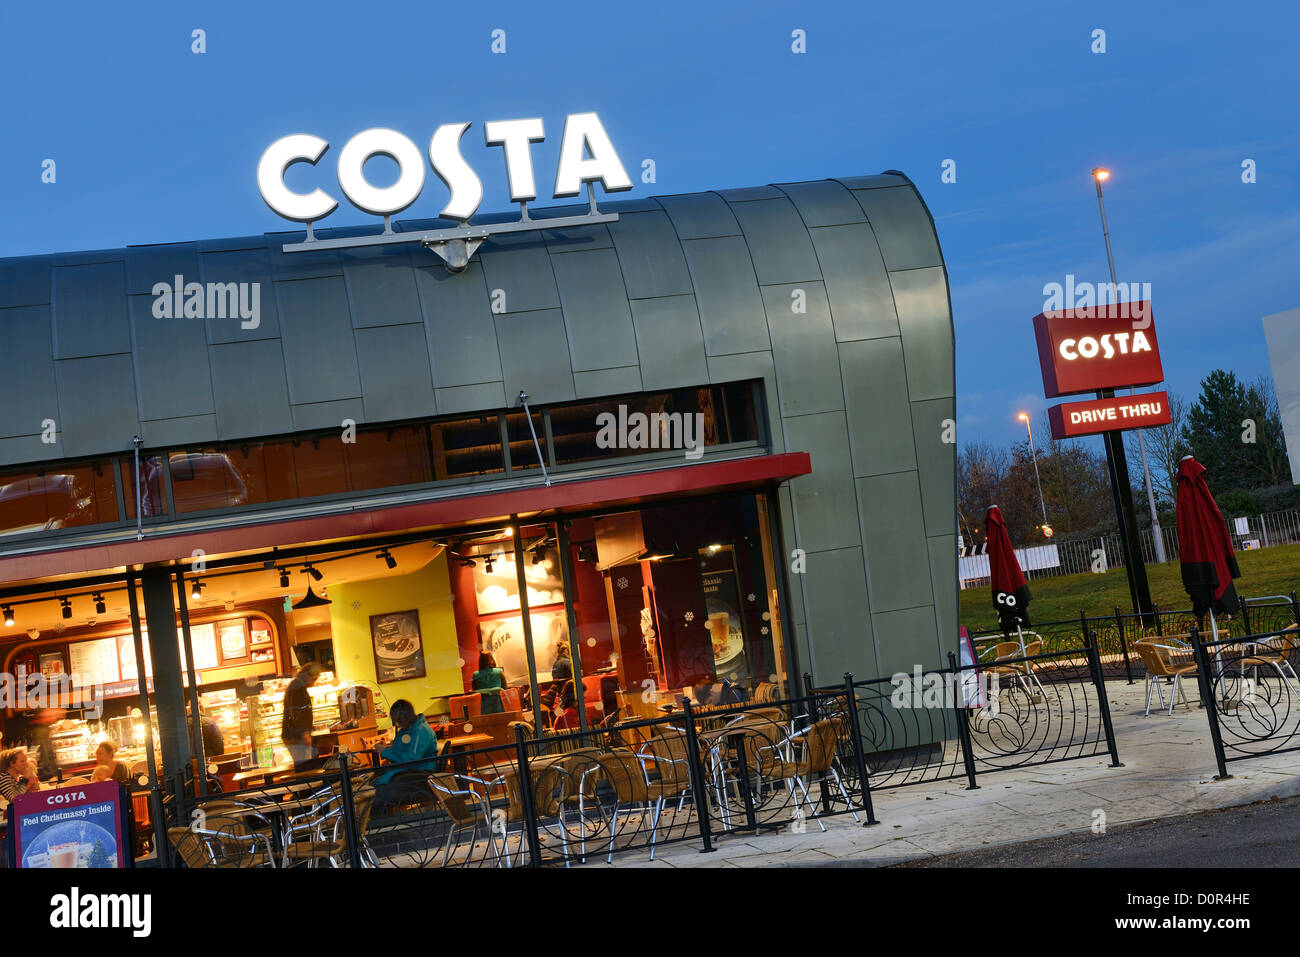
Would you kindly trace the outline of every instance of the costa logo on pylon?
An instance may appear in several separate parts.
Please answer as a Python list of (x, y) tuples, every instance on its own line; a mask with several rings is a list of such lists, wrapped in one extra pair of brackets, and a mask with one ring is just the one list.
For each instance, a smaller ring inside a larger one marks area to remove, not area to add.
[[(1045, 394), (1049, 398), (1113, 388), (1151, 385), (1164, 380), (1150, 303), (1117, 303), (1066, 312), (1045, 312), (1033, 318)], [(1139, 329), (1133, 319), (1135, 314), (1145, 317)]]

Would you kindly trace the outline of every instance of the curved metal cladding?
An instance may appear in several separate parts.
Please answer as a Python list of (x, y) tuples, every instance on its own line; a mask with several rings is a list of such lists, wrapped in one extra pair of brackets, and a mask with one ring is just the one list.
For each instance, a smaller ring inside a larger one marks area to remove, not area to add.
[[(824, 682), (850, 670), (864, 678), (941, 663), (956, 634), (955, 444), (943, 441), (946, 421), (954, 418), (954, 341), (946, 272), (931, 216), (909, 179), (890, 174), (606, 203), (622, 217), (614, 224), (494, 238), (462, 274), (449, 275), (434, 255), (410, 246), (284, 254), (280, 244), (304, 238), (298, 233), (0, 260), (0, 338), (8, 355), (0, 385), (0, 466), (129, 450), (133, 434), (158, 447), (337, 427), (341, 421), (379, 422), (507, 407), (522, 388), (535, 404), (748, 379), (764, 380), (773, 451), (809, 451), (814, 471), (780, 490), (793, 616), (802, 660)], [(232, 318), (158, 319), (153, 313), (155, 283), (260, 283), (258, 325)], [(375, 233), (362, 229), (317, 230), (320, 237)], [(57, 442), (40, 441), (47, 419), (57, 422)], [(447, 224), (411, 220), (406, 230)], [(534, 210), (535, 217), (581, 210)]]

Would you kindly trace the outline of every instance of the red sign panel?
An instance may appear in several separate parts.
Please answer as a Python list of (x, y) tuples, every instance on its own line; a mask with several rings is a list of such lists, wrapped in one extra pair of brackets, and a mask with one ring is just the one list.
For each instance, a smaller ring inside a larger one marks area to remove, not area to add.
[(1151, 385), (1164, 380), (1150, 302), (1135, 302), (1043, 313), (1033, 319), (1046, 398), (1120, 387)]
[(24, 868), (120, 868), (133, 866), (129, 832), (123, 825), (124, 789), (115, 781), (106, 781), (46, 789), (17, 795), (8, 810), (13, 867)]
[(1169, 424), (1171, 420), (1166, 392), (1157, 392), (1147, 394), (1065, 403), (1048, 409), (1052, 438), (1061, 439), (1123, 429), (1140, 428)]

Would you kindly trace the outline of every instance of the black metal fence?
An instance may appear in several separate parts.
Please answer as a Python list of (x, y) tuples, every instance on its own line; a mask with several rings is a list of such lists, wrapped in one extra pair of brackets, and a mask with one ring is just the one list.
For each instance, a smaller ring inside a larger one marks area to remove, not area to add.
[[(1117, 606), (1110, 616), (1089, 616), (1082, 612), (1074, 619), (1036, 623), (1021, 633), (1026, 646), (1040, 641), (1042, 650), (1056, 651), (1081, 646), (1087, 640), (1096, 645), (1104, 677), (1111, 679), (1137, 680), (1146, 674), (1141, 656), (1134, 651), (1134, 645), (1143, 639), (1180, 637), (1185, 640), (1195, 626), (1204, 629), (1205, 619), (1199, 621), (1191, 609), (1167, 609), (1156, 606), (1145, 622), (1140, 615), (1122, 612)], [(1292, 625), (1300, 624), (1300, 602), (1294, 589), (1287, 595), (1240, 597), (1240, 614), (1220, 624), (1224, 637), (1238, 637), (1279, 632)], [(974, 636), (977, 653), (1007, 639), (1000, 632)]]
[[(841, 762), (867, 778), (870, 792), (965, 777), (970, 788), (975, 788), (980, 775), (1013, 768), (1052, 763), (1109, 754), (1113, 766), (1119, 763), (1097, 648), (1090, 644), (1075, 648), (1045, 652), (1031, 646), (1029, 655), (998, 647), (1002, 653), (975, 664), (959, 665), (950, 653), (948, 668), (923, 670), (864, 681), (846, 681), (852, 689), (862, 762)], [(842, 695), (842, 689), (817, 689), (823, 695)], [(850, 788), (857, 787), (860, 777), (849, 780)]]
[(1220, 779), (1227, 776), (1227, 763), (1300, 750), (1300, 684), (1296, 669), (1300, 662), (1300, 627), (1294, 626), (1240, 637), (1230, 636), (1204, 642), (1202, 633), (1193, 626), (1190, 636), (1196, 670), (1195, 679), (1205, 709)]
[(861, 759), (863, 746), (856, 721), (856, 689), (849, 682), (834, 694), (816, 693), (779, 701), (702, 710), (681, 699), (663, 717), (609, 722), (598, 728), (532, 736), (529, 726), (517, 723), (515, 743), (446, 753), (434, 759), (377, 768), (359, 766), (355, 756), (340, 755), (331, 768), (173, 807), (164, 862), (194, 867), (477, 867), (574, 864), (634, 852), (654, 853), (668, 844), (691, 843), (706, 851), (731, 834), (779, 831), (802, 833), (832, 817), (850, 815), (862, 824), (876, 823)]

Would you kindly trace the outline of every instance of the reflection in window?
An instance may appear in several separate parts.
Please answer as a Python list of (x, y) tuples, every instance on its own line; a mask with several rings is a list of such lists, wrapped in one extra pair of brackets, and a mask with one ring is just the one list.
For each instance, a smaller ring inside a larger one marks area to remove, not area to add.
[(32, 533), (116, 521), (117, 509), (112, 468), (110, 463), (93, 463), (88, 465), (60, 467), (56, 470), (38, 470), (14, 473), (0, 477), (0, 535)]

